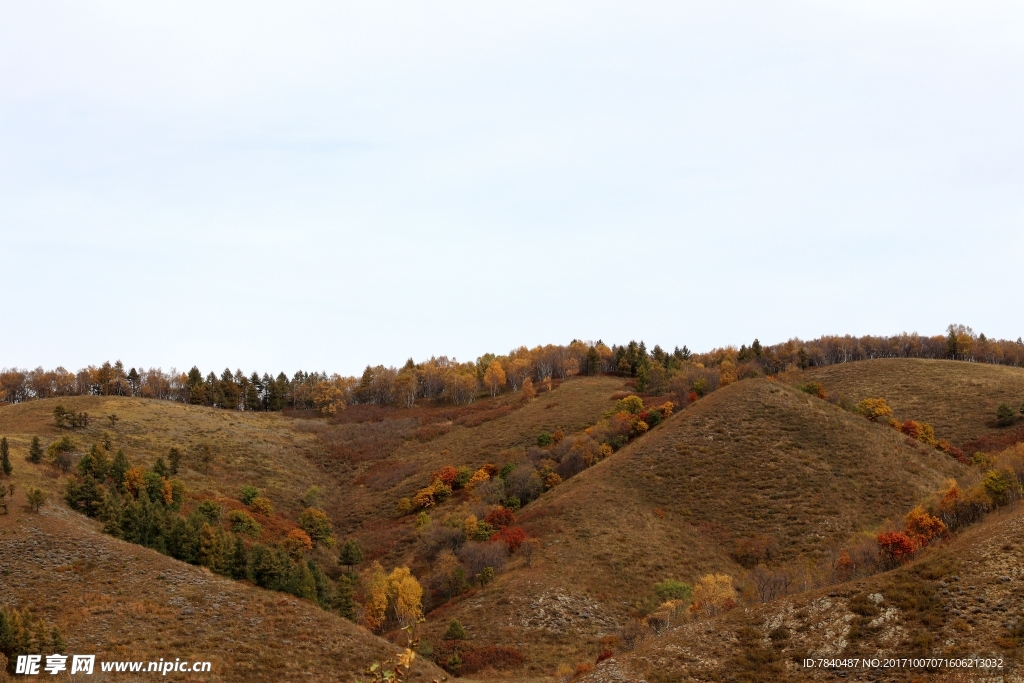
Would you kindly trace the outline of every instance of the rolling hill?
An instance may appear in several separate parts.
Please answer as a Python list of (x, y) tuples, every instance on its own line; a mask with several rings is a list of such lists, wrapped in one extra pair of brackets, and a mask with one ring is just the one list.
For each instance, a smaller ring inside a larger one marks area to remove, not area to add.
[[(558, 666), (591, 660), (606, 647), (616, 650), (615, 662), (599, 665), (593, 680), (716, 680), (760, 658), (780, 676), (805, 674), (786, 667), (796, 653), (830, 651), (802, 613), (843, 620), (863, 602), (913, 567), (763, 605), (743, 596), (747, 624), (737, 610), (710, 622), (687, 623), (628, 652), (621, 634), (656, 606), (653, 585), (668, 578), (689, 583), (711, 571), (742, 578), (756, 562), (796, 568), (822, 562), (857, 535), (885, 528), (954, 477), (966, 482), (979, 474), (942, 452), (776, 380), (745, 379), (711, 393), (523, 508), (517, 522), (540, 544), (534, 554), (515, 553), (492, 583), (472, 588), (429, 612), (421, 630), (425, 653), (443, 645), (442, 634), (453, 617), (465, 626), (473, 648), (514, 647), (526, 660), (512, 671), (482, 671), (478, 677), (495, 681), (548, 681)], [(58, 501), (64, 480), (51, 467), (23, 462), (32, 435), (47, 443), (66, 433), (52, 424), (55, 404), (91, 414), (90, 427), (69, 433), (80, 449), (104, 439), (148, 467), (175, 446), (184, 454), (182, 473), (193, 501), (211, 498), (232, 509), (243, 485), (254, 485), (274, 503), (275, 513), (263, 522), (262, 542), (273, 543), (294, 527), (308, 490), (315, 485), (339, 538), (358, 537), (367, 555), (388, 567), (408, 565), (425, 578), (421, 536), (414, 517), (397, 517), (394, 503), (429, 483), (431, 473), (446, 465), (478, 467), (520, 461), (542, 431), (577, 434), (609, 412), (627, 387), (621, 377), (599, 376), (568, 379), (524, 404), (512, 393), (461, 406), (423, 401), (412, 409), (359, 404), (328, 418), (302, 413), (234, 412), (147, 399), (91, 396), (41, 400), (0, 407), (0, 433), (10, 437), (19, 491), (37, 485), (52, 492), (46, 514), (0, 517), (4, 555), (17, 556), (5, 604), (35, 605), (70, 634), (104, 634), (97, 647), (121, 657), (165, 656), (167, 642), (218, 653), (219, 681), (265, 669), (269, 680), (308, 680), (319, 651), (350, 675), (391, 646), (353, 624), (285, 594), (266, 592), (100, 534), (95, 523), (70, 512)], [(931, 421), (939, 436), (961, 443), (1000, 431), (990, 424), (995, 405), (1024, 393), (1024, 371), (1014, 368), (942, 361), (863, 361), (809, 370), (800, 374), (852, 399), (883, 396), (900, 418)], [(1005, 528), (986, 522), (915, 564), (937, 578), (908, 578), (934, 587), (961, 560), (960, 576), (987, 570), (991, 549), (979, 540), (1017, 534), (1016, 517), (1002, 515)], [(793, 642), (772, 655), (746, 628), (764, 630), (779, 619), (781, 609)], [(430, 512), (437, 522), (480, 502), (462, 493)], [(979, 618), (955, 626), (957, 643), (997, 627)], [(83, 607), (65, 616), (45, 594), (51, 591)], [(264, 652), (267, 642), (277, 642), (289, 658)], [(251, 618), (260, 618), (258, 634), (246, 630)], [(422, 664), (423, 681), (439, 672)]]

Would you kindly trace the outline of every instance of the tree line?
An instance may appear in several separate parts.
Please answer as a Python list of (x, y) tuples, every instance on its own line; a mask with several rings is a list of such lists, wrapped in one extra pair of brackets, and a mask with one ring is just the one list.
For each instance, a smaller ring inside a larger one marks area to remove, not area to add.
[(730, 346), (695, 355), (685, 345), (670, 352), (657, 345), (649, 350), (643, 341), (609, 346), (600, 341), (517, 348), (504, 355), (488, 353), (466, 363), (442, 355), (418, 363), (410, 359), (401, 367), (367, 366), (359, 378), (316, 372), (246, 374), (242, 370), (203, 373), (197, 366), (185, 371), (125, 367), (121, 361), (83, 368), (75, 374), (61, 367), (52, 370), (11, 368), (0, 371), (0, 399), (9, 403), (63, 396), (98, 395), (134, 396), (244, 411), (279, 411), (287, 408), (314, 410), (330, 415), (352, 404), (373, 404), (412, 407), (419, 400), (441, 400), (465, 405), (482, 396), (519, 391), (527, 381), (534, 384), (581, 375), (613, 374), (636, 378), (638, 392), (659, 395), (666, 392), (673, 377), (703, 370), (710, 372), (705, 383), (726, 384), (746, 376), (773, 375), (792, 367), (804, 368), (879, 358), (925, 358), (1024, 366), (1024, 341), (993, 340), (963, 325), (950, 325), (945, 335), (926, 336), (904, 333), (892, 336), (826, 336), (806, 342), (795, 338), (769, 347), (756, 340), (749, 346)]

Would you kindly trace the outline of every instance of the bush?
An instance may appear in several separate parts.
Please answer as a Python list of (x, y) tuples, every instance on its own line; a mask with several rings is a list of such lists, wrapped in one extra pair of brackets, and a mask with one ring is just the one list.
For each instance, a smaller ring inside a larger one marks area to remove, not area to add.
[(267, 498), (262, 496), (258, 496), (252, 500), (249, 505), (254, 512), (267, 516), (273, 515), (274, 511), (273, 503)]
[(893, 411), (884, 398), (868, 398), (859, 402), (856, 409), (858, 413), (872, 421), (877, 421), (881, 418), (886, 417), (892, 417)]
[(250, 505), (259, 495), (259, 491), (255, 486), (249, 485), (244, 485), (240, 491), (240, 500), (246, 505)]
[(616, 412), (624, 412), (632, 414), (639, 414), (644, 408), (642, 399), (639, 396), (631, 395), (617, 401), (616, 406)]
[(1015, 420), (1015, 412), (1012, 407), (1005, 403), (1001, 403), (997, 408), (996, 413), (997, 425), (1001, 427), (1011, 426)]
[(499, 506), (490, 511), (485, 517), (483, 521), (496, 529), (499, 529), (515, 525), (516, 519), (513, 511), (503, 506)]
[(260, 535), (262, 530), (261, 525), (245, 512), (237, 510), (234, 510), (229, 513), (228, 518), (232, 532), (241, 534), (256, 538)]
[(827, 399), (827, 393), (823, 385), (818, 382), (812, 381), (797, 387), (802, 391), (820, 399)]
[(449, 624), (443, 636), (443, 640), (463, 640), (467, 638), (467, 634), (464, 628), (457, 619), (452, 619)]
[(553, 438), (551, 434), (546, 431), (541, 431), (537, 438), (537, 445), (542, 448), (549, 446), (553, 443)]
[(665, 602), (671, 600), (680, 600), (687, 601), (691, 598), (693, 590), (691, 586), (676, 580), (671, 579), (667, 579), (654, 585), (654, 592), (661, 601)]
[(470, 481), (474, 474), (472, 470), (466, 466), (462, 466), (457, 469), (456, 475), (452, 483), (453, 490), (463, 489)]
[(210, 500), (205, 500), (198, 505), (195, 512), (211, 525), (217, 525), (221, 518), (223, 510), (221, 506)]

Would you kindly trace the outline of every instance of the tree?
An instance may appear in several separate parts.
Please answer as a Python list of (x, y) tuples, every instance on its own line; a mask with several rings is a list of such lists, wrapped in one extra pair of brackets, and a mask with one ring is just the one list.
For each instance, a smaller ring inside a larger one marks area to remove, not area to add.
[(309, 507), (300, 514), (298, 521), (300, 527), (308, 534), (310, 539), (315, 543), (323, 543), (329, 547), (333, 547), (333, 527), (326, 513), (316, 508)]
[(175, 447), (172, 447), (169, 452), (168, 457), (170, 475), (178, 475), (181, 459), (181, 453), (179, 449)]
[(465, 629), (457, 619), (451, 619), (442, 639), (445, 640), (463, 640), (467, 638), (467, 634)]
[(249, 485), (243, 485), (240, 490), (240, 500), (246, 505), (251, 505), (254, 500), (259, 496), (259, 491), (255, 486)]
[(232, 532), (239, 534), (243, 534), (254, 538), (258, 538), (262, 531), (261, 525), (253, 519), (250, 515), (243, 511), (238, 510), (234, 510), (229, 513), (228, 518)]
[(336, 583), (334, 598), (331, 605), (332, 609), (345, 619), (354, 622), (356, 617), (356, 606), (353, 597), (353, 585), (351, 576), (343, 574)]
[(916, 548), (912, 539), (906, 533), (902, 532), (884, 532), (877, 535), (876, 540), (881, 555), (885, 563), (890, 567), (907, 562), (911, 559)]
[(363, 560), (363, 554), (358, 541), (354, 538), (349, 538), (343, 545), (339, 553), (339, 563), (347, 567), (350, 573), (354, 566), (360, 564)]
[(9, 476), (11, 475), (13, 469), (10, 461), (9, 452), (9, 445), (7, 437), (5, 436), (0, 439), (0, 470), (4, 475)]
[(692, 595), (693, 600), (689, 611), (707, 616), (713, 616), (736, 606), (736, 591), (731, 577), (723, 574), (707, 574), (700, 579), (694, 587)]
[(944, 536), (947, 532), (946, 526), (942, 521), (925, 511), (921, 506), (916, 506), (905, 518), (904, 527), (905, 533), (915, 541), (915, 545), (919, 547), (926, 545), (936, 537)]
[(693, 593), (693, 588), (687, 584), (671, 579), (667, 579), (654, 585), (654, 591), (657, 597), (663, 602), (671, 600), (689, 600)]
[(857, 412), (873, 422), (885, 417), (892, 417), (893, 411), (884, 398), (866, 398), (859, 402), (857, 406)]
[(1015, 412), (1011, 406), (1005, 403), (1000, 403), (996, 410), (997, 426), (1004, 427), (1009, 426), (1013, 424), (1015, 420)]
[(41, 462), (43, 455), (43, 451), (40, 439), (38, 436), (33, 436), (30, 447), (28, 459), (30, 463), (37, 464)]
[(325, 381), (315, 383), (311, 393), (314, 406), (322, 415), (335, 415), (339, 410), (343, 410), (346, 406), (344, 393), (338, 386), (331, 382)]
[(38, 513), (43, 505), (45, 505), (47, 497), (43, 491), (37, 488), (34, 488), (27, 492), (27, 501), (29, 504), (30, 508), (34, 513)]
[(483, 377), (484, 384), (488, 389), (492, 397), (496, 396), (507, 381), (507, 376), (499, 361), (495, 359), (491, 361), (487, 367)]
[(521, 401), (525, 403), (533, 399), (536, 394), (536, 390), (534, 389), (532, 380), (527, 376), (523, 381), (520, 391), (521, 395)]

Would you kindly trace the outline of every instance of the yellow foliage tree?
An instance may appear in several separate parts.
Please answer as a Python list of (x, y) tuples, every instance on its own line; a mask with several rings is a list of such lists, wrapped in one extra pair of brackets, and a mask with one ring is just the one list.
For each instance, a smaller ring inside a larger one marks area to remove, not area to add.
[(721, 574), (707, 574), (698, 581), (694, 587), (690, 611), (708, 616), (712, 616), (727, 610), (734, 606), (737, 595), (731, 576)]
[(422, 616), (422, 587), (407, 567), (400, 567), (394, 569), (387, 578), (387, 592), (390, 608), (394, 619), (403, 627), (410, 624), (415, 624)]
[(728, 358), (723, 360), (720, 365), (720, 386), (726, 386), (736, 381), (737, 377), (735, 364)]
[(483, 379), (485, 385), (488, 389), (492, 397), (496, 396), (500, 391), (502, 387), (506, 384), (507, 378), (506, 374), (499, 361), (495, 359), (490, 362), (485, 371)]
[(364, 595), (363, 614), (363, 623), (371, 631), (380, 631), (384, 626), (387, 618), (388, 600), (388, 577), (379, 562), (375, 561), (363, 572), (360, 578)]
[(135, 466), (128, 469), (125, 473), (125, 487), (130, 494), (137, 497), (144, 484), (144, 475), (145, 471), (143, 467), (139, 466)]
[(340, 388), (333, 383), (326, 381), (320, 381), (313, 385), (311, 392), (311, 396), (314, 406), (321, 414), (328, 415), (333, 415), (346, 407), (344, 398), (344, 394)]
[(533, 399), (536, 395), (536, 391), (533, 385), (532, 378), (526, 377), (523, 381), (520, 391), (521, 395), (521, 399), (523, 402), (527, 402)]

